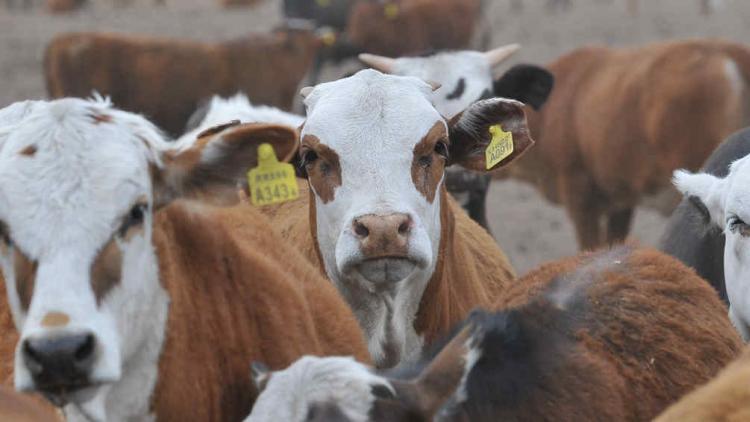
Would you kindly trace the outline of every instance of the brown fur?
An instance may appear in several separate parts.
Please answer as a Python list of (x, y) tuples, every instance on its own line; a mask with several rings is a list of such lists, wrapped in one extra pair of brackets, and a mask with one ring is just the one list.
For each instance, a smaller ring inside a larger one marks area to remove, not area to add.
[[(668, 187), (672, 171), (677, 168), (697, 169), (723, 138), (744, 125), (748, 110), (747, 83), (750, 78), (750, 51), (739, 45), (720, 41), (695, 40), (655, 44), (633, 49), (613, 49), (602, 47), (581, 48), (563, 56), (547, 66), (555, 78), (555, 87), (549, 99), (539, 113), (527, 109), (530, 129), (537, 145), (527, 156), (510, 169), (510, 174), (536, 184), (548, 199), (564, 205), (576, 228), (579, 246), (588, 250), (604, 243), (622, 241), (629, 232), (633, 210), (643, 195)], [(743, 87), (738, 93), (726, 78), (725, 67), (728, 62), (736, 63)], [(602, 219), (607, 221), (606, 234), (601, 232)]]
[(62, 415), (51, 405), (39, 397), (26, 394), (22, 394), (13, 390), (9, 387), (0, 385), (0, 420), (10, 422), (42, 422), (63, 421)]
[[(608, 382), (619, 380), (611, 385), (617, 389), (609, 393), (611, 400), (593, 400), (585, 406), (598, 406), (603, 414), (608, 414), (617, 406), (625, 406), (620, 420), (642, 421), (652, 418), (688, 391), (710, 379), (740, 352), (742, 343), (726, 315), (726, 310), (711, 287), (691, 270), (671, 257), (651, 249), (631, 250), (621, 247), (627, 251), (603, 252), (581, 255), (545, 265), (515, 282), (496, 305), (501, 310), (520, 306), (557, 283), (555, 290), (572, 292), (574, 302), (576, 295), (585, 295), (586, 303), (576, 315), (576, 341), (586, 353), (598, 360)], [(584, 370), (556, 373), (555, 379), (561, 392), (585, 388)], [(557, 408), (553, 415), (576, 414)], [(578, 401), (572, 400), (569, 405), (582, 406)]]
[(384, 3), (398, 5), (398, 14), (392, 18), (387, 17), (384, 8), (389, 7), (381, 2), (363, 1), (354, 4), (350, 13), (347, 31), (352, 42), (369, 53), (395, 57), (412, 54), (417, 54), (434, 49), (458, 49), (467, 48), (470, 42), (480, 14), (481, 0), (394, 0)]
[(16, 288), (20, 301), (21, 306), (24, 310), (29, 308), (33, 293), (38, 262), (27, 259), (24, 253), (17, 248), (14, 248), (14, 271), (16, 279)]
[(707, 384), (687, 395), (657, 418), (654, 422), (740, 422), (750, 420), (750, 348), (746, 348), (741, 357), (721, 371), (717, 377)]
[[(442, 122), (437, 122), (430, 130), (421, 141), (416, 144), (413, 153), (414, 157), (412, 162), (411, 173), (412, 179), (418, 191), (426, 198), (428, 202), (432, 203), (437, 193), (437, 185), (442, 179), (444, 171), (444, 166), (437, 165), (432, 161), (441, 160), (445, 160), (445, 158), (439, 156), (435, 151), (435, 147), (438, 142), (445, 142), (447, 151), (448, 135)], [(421, 160), (427, 159), (426, 163)]]
[(189, 117), (202, 100), (216, 94), (226, 96), (243, 91), (254, 102), (290, 109), (300, 82), (309, 68), (320, 45), (318, 38), (309, 31), (290, 31), (254, 35), (241, 39), (215, 44), (100, 33), (77, 33), (60, 35), (51, 41), (46, 50), (44, 67), (48, 93), (51, 98), (70, 97), (89, 97), (93, 90), (110, 97), (119, 108), (143, 114), (159, 126), (174, 135), (182, 133)]
[[(414, 325), (418, 333), (422, 334), (428, 344), (447, 332), (451, 327), (466, 317), (470, 310), (476, 307), (489, 306), (502, 291), (508, 287), (515, 276), (509, 261), (488, 233), (471, 220), (442, 187), (441, 192), (441, 241), (436, 269), (424, 293)], [(324, 266), (317, 250), (315, 212), (308, 204), (313, 200), (305, 181), (299, 181), (300, 196), (298, 200), (274, 206), (264, 207), (260, 210), (269, 217), (285, 239), (295, 246), (325, 274)]]
[(191, 204), (177, 203), (156, 214), (154, 241), (159, 258), (161, 279), (171, 298), (166, 342), (162, 354), (158, 384), (153, 406), (158, 419), (183, 420), (239, 420), (246, 416), (257, 393), (250, 380), (249, 363), (254, 360), (263, 361), (273, 368), (285, 367), (303, 354), (328, 355), (353, 355), (364, 362), (369, 359), (364, 340), (355, 319), (334, 288), (288, 244), (280, 240), (266, 220), (251, 207), (244, 206), (225, 209), (202, 208), (191, 211)]
[(47, 10), (52, 13), (64, 13), (73, 11), (80, 8), (84, 6), (86, 2), (85, 0), (47, 0), (46, 5)]
[(100, 304), (107, 293), (120, 282), (122, 265), (122, 253), (113, 237), (107, 243), (94, 260), (91, 269), (91, 285), (98, 304)]
[(325, 203), (332, 201), (335, 195), (335, 189), (342, 185), (342, 179), (340, 163), (338, 154), (331, 148), (321, 143), (319, 139), (313, 135), (305, 135), (301, 143), (301, 153), (303, 157), (307, 150), (313, 151), (320, 157), (317, 161), (308, 165), (305, 169), (311, 183), (321, 200)]

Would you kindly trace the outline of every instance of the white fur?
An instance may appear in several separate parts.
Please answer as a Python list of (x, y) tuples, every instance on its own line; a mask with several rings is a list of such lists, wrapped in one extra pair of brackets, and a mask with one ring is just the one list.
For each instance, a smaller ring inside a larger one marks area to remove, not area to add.
[[(90, 381), (98, 385), (70, 397), (72, 401), (65, 409), (69, 420), (119, 420), (147, 418), (152, 392), (156, 383), (158, 359), (164, 338), (168, 298), (159, 281), (157, 259), (151, 240), (152, 215), (147, 211), (142, 232), (125, 239), (115, 238), (123, 256), (121, 281), (97, 304), (90, 283), (91, 264), (99, 251), (118, 229), (123, 218), (141, 197), (153, 204), (149, 165), (161, 166), (159, 153), (168, 147), (155, 127), (139, 116), (112, 109), (107, 100), (63, 99), (26, 105), (22, 114), (18, 104), (0, 111), (0, 117), (14, 111), (15, 119), (0, 120), (0, 218), (9, 227), (12, 247), (2, 248), (0, 262), (8, 291), (9, 303), (22, 340), (62, 333), (92, 332), (97, 340), (96, 359)], [(27, 313), (21, 309), (16, 291), (12, 259), (13, 248), (17, 248), (38, 264), (32, 300)], [(23, 390), (34, 389), (33, 382), (17, 350), (14, 370), (16, 388)], [(39, 322), (51, 311), (63, 312), (71, 318), (66, 326), (54, 328), (44, 327)], [(91, 116), (99, 114), (111, 116), (111, 122), (95, 124)], [(23, 156), (18, 152), (33, 144), (37, 150), (33, 156)]]
[(243, 123), (273, 123), (285, 125), (297, 128), (304, 122), (304, 117), (294, 114), (286, 112), (277, 108), (263, 105), (253, 105), (244, 94), (239, 93), (234, 96), (229, 98), (225, 98), (218, 96), (214, 96), (211, 100), (208, 106), (208, 112), (197, 128), (194, 129), (180, 137), (178, 143), (192, 142), (199, 133), (209, 128), (235, 120), (239, 120)]
[(277, 421), (304, 422), (311, 405), (330, 403), (338, 405), (343, 414), (352, 422), (365, 422), (369, 420), (369, 413), (375, 400), (371, 392), (373, 386), (383, 386), (395, 393), (388, 380), (376, 375), (367, 367), (351, 358), (339, 357), (321, 357), (304, 356), (285, 370), (272, 373), (265, 388), (254, 405), (251, 413), (244, 422), (273, 422)]
[[(406, 57), (394, 59), (393, 75), (412, 76), (427, 81), (439, 83), (441, 87), (432, 93), (432, 101), (439, 113), (448, 119), (452, 118), (464, 110), (481, 97), (486, 90), (493, 91), (493, 77), (491, 65), (484, 54), (476, 51), (454, 51), (450, 52), (443, 52), (427, 57)], [(454, 92), (461, 77), (465, 82), (465, 90), (460, 97), (453, 99), (447, 99), (448, 95)]]
[(724, 248), (724, 262), (725, 284), (730, 305), (730, 319), (746, 341), (750, 340), (748, 327), (750, 327), (750, 238), (742, 236), (738, 230), (731, 230), (731, 224), (734, 218), (738, 217), (743, 221), (750, 224), (750, 164), (749, 156), (732, 163), (728, 176), (724, 180), (708, 174), (692, 174), (682, 171), (675, 172), (674, 183), (683, 194), (698, 197), (708, 209), (712, 222), (724, 230), (726, 242)]
[[(350, 304), (369, 338), (369, 350), (377, 363), (382, 357), (383, 339), (389, 326), (392, 330), (402, 359), (418, 355), (423, 342), (414, 329), (413, 322), (424, 290), (435, 269), (441, 233), (439, 194), (431, 204), (415, 187), (411, 174), (414, 147), (436, 123), (446, 124), (430, 101), (431, 87), (417, 78), (384, 75), (374, 70), (364, 70), (349, 78), (318, 85), (305, 100), (309, 116), (302, 130), (302, 136), (313, 135), (337, 153), (340, 160), (342, 185), (336, 188), (333, 201), (324, 204), (316, 192), (317, 236), (327, 274)], [(405, 279), (395, 283), (389, 291), (374, 291), (371, 284), (359, 274), (355, 266), (364, 259), (352, 228), (353, 219), (369, 214), (384, 215), (394, 213), (409, 214), (413, 224), (408, 245), (408, 255), (416, 264), (415, 270)]]

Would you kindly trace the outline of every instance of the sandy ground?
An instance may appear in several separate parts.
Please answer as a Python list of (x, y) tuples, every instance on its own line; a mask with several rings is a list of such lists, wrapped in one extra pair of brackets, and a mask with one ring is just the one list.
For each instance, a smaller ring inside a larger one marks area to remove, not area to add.
[[(113, 6), (113, 0), (92, 0), (92, 7), (66, 16), (52, 16), (37, 8), (31, 12), (7, 11), (0, 3), (0, 107), (19, 100), (45, 97), (42, 69), (42, 57), (45, 45), (55, 34), (67, 31), (116, 31), (206, 40), (217, 40), (240, 36), (250, 31), (266, 31), (280, 22), (280, 0), (269, 0), (252, 9), (222, 10), (211, 0), (167, 0), (167, 7), (155, 7), (150, 0), (134, 0), (133, 7), (119, 8)], [(633, 18), (626, 13), (625, 0), (572, 0), (573, 6), (571, 10), (552, 12), (543, 7), (547, 0), (523, 0), (523, 11), (512, 10), (508, 0), (488, 0), (487, 26), (491, 31), (492, 45), (519, 41), (524, 48), (514, 61), (544, 63), (578, 46), (589, 44), (630, 45), (665, 39), (712, 36), (744, 42), (750, 39), (750, 0), (730, 0), (725, 8), (710, 16), (700, 16), (697, 0), (643, 0), (639, 16)], [(543, 262), (576, 253), (576, 245), (573, 230), (562, 209), (543, 200), (532, 187), (513, 181), (493, 183), (490, 196), (489, 214), (494, 234), (521, 274)], [(639, 208), (632, 236), (644, 244), (655, 245), (663, 230), (665, 219), (652, 211)], [(354, 67), (351, 63), (338, 68), (326, 70), (324, 77), (333, 79)]]

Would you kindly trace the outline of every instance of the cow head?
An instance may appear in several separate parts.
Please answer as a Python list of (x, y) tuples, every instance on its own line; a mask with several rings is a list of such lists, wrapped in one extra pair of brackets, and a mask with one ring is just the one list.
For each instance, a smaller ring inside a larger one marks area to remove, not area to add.
[(692, 174), (685, 171), (676, 171), (674, 175), (674, 184), (686, 196), (698, 204), (710, 217), (711, 224), (723, 230), (725, 236), (724, 263), (725, 286), (730, 304), (730, 318), (746, 342), (750, 339), (750, 277), (750, 191), (747, 187), (750, 182), (750, 160), (746, 157), (732, 163), (727, 178), (719, 178), (707, 173)]
[[(154, 213), (181, 196), (209, 196), (213, 199), (235, 199), (236, 184), (243, 179), (248, 166), (254, 165), (257, 144), (268, 141), (294, 149), (295, 130), (265, 125), (234, 126), (224, 130), (210, 131), (189, 143), (167, 144), (154, 126), (141, 117), (111, 108), (107, 102), (76, 99), (61, 100), (14, 105), (0, 111), (0, 261), (12, 314), (20, 335), (15, 358), (15, 386), (21, 390), (39, 390), (58, 404), (72, 403), (88, 414), (99, 414), (102, 398), (138, 362), (149, 361), (154, 368), (129, 376), (155, 380), (157, 359), (166, 319), (168, 298), (159, 281), (157, 257), (151, 242)], [(150, 362), (143, 353), (156, 354)]]
[(432, 95), (433, 104), (444, 117), (451, 118), (463, 111), (473, 102), (483, 98), (500, 97), (515, 99), (538, 109), (545, 102), (551, 91), (554, 80), (552, 74), (540, 67), (529, 65), (516, 65), (498, 79), (493, 81), (493, 71), (521, 47), (513, 44), (486, 52), (468, 51), (447, 51), (421, 57), (402, 57), (396, 59), (369, 54), (360, 54), (360, 60), (372, 67), (383, 72), (403, 76), (412, 76), (441, 85)]
[[(373, 70), (364, 70), (348, 78), (303, 90), (308, 117), (301, 131), (300, 156), (311, 186), (314, 234), (327, 273), (352, 306), (371, 339), (370, 351), (377, 362), (384, 356), (379, 346), (387, 335), (403, 338), (418, 307), (421, 296), (436, 267), (443, 226), (441, 212), (444, 167), (452, 162), (479, 171), (486, 171), (485, 148), (491, 140), (490, 126), (498, 124), (513, 134), (515, 152), (492, 168), (500, 167), (510, 162), (532, 144), (527, 128), (522, 104), (512, 100), (494, 99), (477, 102), (450, 121), (446, 121), (431, 102), (433, 87), (416, 78), (385, 75)], [(390, 332), (383, 329), (384, 320), (394, 317), (402, 322)], [(374, 312), (373, 307), (382, 307), (383, 313)]]

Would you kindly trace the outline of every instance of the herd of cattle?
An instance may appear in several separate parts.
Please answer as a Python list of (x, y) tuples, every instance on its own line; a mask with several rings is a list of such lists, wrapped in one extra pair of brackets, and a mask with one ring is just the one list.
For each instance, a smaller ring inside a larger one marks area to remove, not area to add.
[[(286, 1), (287, 15), (314, 21), (215, 45), (112, 34), (64, 34), (50, 41), (43, 66), (51, 100), (21, 101), (0, 109), (0, 266), (2, 270), (0, 419), (29, 421), (223, 420), (270, 421), (645, 421), (717, 421), (750, 419), (750, 349), (742, 350), (750, 332), (750, 157), (750, 118), (750, 47), (718, 40), (685, 40), (624, 49), (585, 46), (545, 65), (517, 64), (498, 76), (497, 71), (521, 46), (512, 44), (482, 52), (466, 49), (480, 26), (484, 6), (480, 0)], [(492, 175), (529, 181), (550, 200), (563, 205), (575, 226), (582, 254), (547, 264), (520, 278), (486, 228), (485, 198)], [(684, 196), (671, 217), (660, 251), (625, 242), (636, 205), (645, 197), (675, 186)], [(258, 148), (269, 143), (279, 159), (296, 165), (296, 198), (268, 206), (251, 206), (247, 174), (265, 159)], [(301, 89), (306, 115), (289, 112), (302, 79), (325, 63), (354, 54), (369, 68), (344, 78)]]

